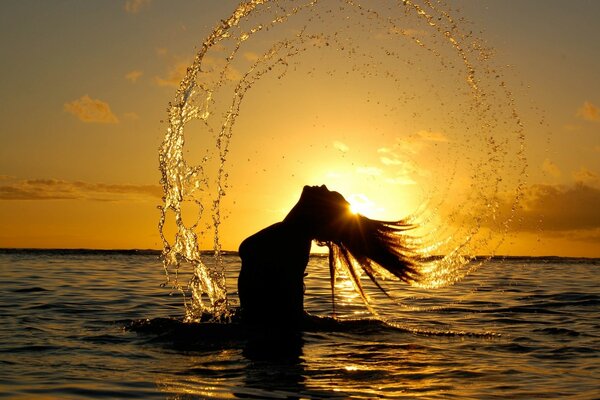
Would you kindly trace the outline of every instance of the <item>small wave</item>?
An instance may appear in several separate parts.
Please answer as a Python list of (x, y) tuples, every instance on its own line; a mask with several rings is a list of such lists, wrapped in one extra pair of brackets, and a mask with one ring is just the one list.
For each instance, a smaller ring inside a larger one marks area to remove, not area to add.
[[(187, 347), (201, 347), (226, 343), (243, 343), (259, 334), (266, 332), (272, 332), (273, 328), (278, 328), (275, 320), (273, 326), (262, 327), (250, 326), (243, 324), (238, 321), (225, 323), (198, 322), (194, 323), (185, 322), (181, 319), (169, 318), (156, 318), (154, 319), (130, 320), (123, 321), (125, 330), (151, 335), (150, 341), (157, 341), (166, 342)], [(406, 326), (393, 322), (375, 318), (353, 319), (341, 319), (311, 315), (307, 315), (305, 323), (297, 332), (330, 333), (340, 333), (365, 335), (378, 334), (385, 330), (423, 336), (454, 337), (464, 337), (489, 339), (502, 337), (500, 333), (489, 331), (480, 332), (448, 329), (436, 329)], [(289, 334), (289, 330), (283, 330), (282, 333)]]
[(398, 323), (383, 319), (377, 318), (341, 319), (326, 317), (310, 316), (311, 320), (309, 330), (355, 333), (365, 334), (372, 333), (380, 333), (385, 330), (389, 330), (423, 336), (465, 337), (484, 338), (495, 338), (502, 337), (500, 333), (488, 331), (478, 332), (448, 329), (436, 329), (406, 326)]
[(538, 332), (545, 333), (552, 335), (563, 335), (576, 337), (574, 336), (580, 336), (581, 334), (577, 331), (565, 328), (549, 327), (550, 328), (546, 328), (534, 329), (534, 332)]
[(125, 342), (127, 340), (119, 336), (108, 334), (100, 334), (96, 335), (81, 337), (80, 340), (100, 344), (104, 344), (111, 345)]
[(553, 304), (543, 304), (541, 305), (529, 305), (517, 306), (501, 308), (495, 310), (491, 310), (493, 314), (506, 315), (532, 314), (561, 314), (561, 312), (553, 310)]
[(425, 336), (461, 337), (482, 338), (486, 339), (497, 338), (503, 336), (499, 333), (490, 331), (476, 332), (460, 330), (451, 330), (453, 329), (442, 330), (425, 328), (402, 326), (392, 322), (384, 321), (385, 324), (397, 330), (402, 331), (416, 335)]
[(595, 347), (585, 346), (563, 346), (555, 348), (548, 348), (547, 351), (537, 351), (532, 356), (538, 359), (550, 360), (554, 362), (558, 360), (563, 360), (573, 358), (587, 357), (597, 352), (597, 350)]
[(532, 313), (543, 313), (550, 314), (563, 312), (559, 309), (578, 307), (579, 308), (588, 308), (600, 305), (600, 296), (594, 294), (573, 292), (565, 292), (567, 293), (549, 294), (537, 295), (529, 296), (518, 299), (520, 301), (527, 304), (520, 306), (504, 309), (502, 311)]
[(32, 287), (28, 288), (22, 288), (13, 290), (14, 293), (30, 293), (42, 292), (46, 292), (50, 291), (46, 289), (41, 287)]
[(22, 346), (7, 348), (0, 349), (0, 352), (7, 353), (39, 353), (53, 351), (61, 350), (62, 348), (58, 346), (50, 345), (25, 345), (27, 346)]
[[(521, 354), (527, 354), (536, 352), (539, 348), (537, 347), (524, 344), (517, 343), (513, 341), (502, 346), (503, 350), (504, 350), (510, 353)], [(489, 349), (492, 350), (494, 349)]]

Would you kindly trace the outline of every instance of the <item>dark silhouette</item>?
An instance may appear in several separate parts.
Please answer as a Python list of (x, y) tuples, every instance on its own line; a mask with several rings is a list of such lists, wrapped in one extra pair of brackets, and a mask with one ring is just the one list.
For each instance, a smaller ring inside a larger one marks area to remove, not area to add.
[(305, 186), (298, 202), (283, 220), (264, 229), (244, 240), (239, 249), (242, 265), (238, 281), (241, 317), (244, 322), (263, 324), (276, 322), (280, 326), (298, 326), (304, 319), (303, 299), (304, 291), (303, 280), (310, 253), (311, 241), (316, 240), (329, 247), (329, 259), (333, 297), (335, 270), (336, 263), (348, 271), (362, 297), (367, 301), (354, 266), (359, 265), (374, 283), (385, 292), (376, 279), (382, 274), (392, 275), (407, 283), (417, 279), (416, 259), (404, 231), (412, 227), (402, 221), (376, 221), (350, 211), (350, 205), (340, 193), (329, 190), (324, 186)]

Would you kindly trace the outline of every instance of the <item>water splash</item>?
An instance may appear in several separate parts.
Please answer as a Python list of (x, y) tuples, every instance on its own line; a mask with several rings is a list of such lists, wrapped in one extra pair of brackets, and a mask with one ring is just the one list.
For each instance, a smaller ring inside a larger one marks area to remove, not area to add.
[[(477, 254), (493, 255), (514, 222), (526, 175), (525, 134), (513, 97), (502, 77), (502, 70), (493, 63), (493, 53), (446, 4), (426, 0), (382, 1), (284, 1), (251, 0), (241, 3), (230, 17), (221, 21), (202, 44), (168, 108), (168, 127), (159, 155), (164, 196), (159, 225), (163, 246), (163, 263), (170, 284), (186, 295), (187, 320), (197, 320), (207, 313), (217, 319), (228, 316), (228, 302), (219, 235), (222, 221), (222, 200), (229, 190), (227, 161), (234, 129), (246, 97), (259, 82), (285, 82), (289, 76), (305, 79), (340, 79), (357, 88), (381, 82), (395, 91), (395, 98), (362, 90), (359, 101), (377, 103), (375, 125), (392, 122), (413, 133), (403, 132), (388, 150), (390, 165), (404, 165), (404, 173), (393, 182), (411, 184), (420, 189), (419, 203), (423, 205), (408, 218), (420, 227), (419, 237), (426, 279), (420, 282), (421, 286), (434, 287), (452, 284), (486, 261), (474, 260)], [(181, 284), (177, 278), (181, 270), (192, 274), (187, 284)], [(315, 55), (326, 55), (337, 62), (315, 63)], [(213, 248), (213, 259), (207, 261), (200, 248)], [(188, 148), (192, 133), (201, 146)], [(297, 108), (294, 113), (309, 113)]]

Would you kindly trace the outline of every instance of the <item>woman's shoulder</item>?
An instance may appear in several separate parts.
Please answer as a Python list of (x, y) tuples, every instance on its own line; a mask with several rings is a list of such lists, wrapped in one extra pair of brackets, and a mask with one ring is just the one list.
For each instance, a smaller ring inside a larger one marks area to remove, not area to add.
[(242, 241), (239, 248), (239, 253), (241, 257), (249, 252), (254, 252), (261, 249), (273, 249), (289, 247), (290, 245), (295, 246), (299, 246), (306, 241), (310, 242), (310, 239), (303, 240), (305, 235), (304, 235), (292, 226), (283, 222), (279, 222), (265, 228)]
[(249, 249), (255, 248), (263, 243), (267, 242), (271, 242), (275, 240), (282, 235), (282, 230), (286, 229), (283, 227), (281, 222), (278, 222), (269, 226), (250, 236), (242, 241), (239, 248), (239, 254), (241, 255)]

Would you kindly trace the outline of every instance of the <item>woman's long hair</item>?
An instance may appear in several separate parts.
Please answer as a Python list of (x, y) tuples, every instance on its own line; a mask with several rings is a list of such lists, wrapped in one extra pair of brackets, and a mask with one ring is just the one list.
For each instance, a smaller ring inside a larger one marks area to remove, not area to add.
[(370, 219), (362, 215), (346, 213), (338, 219), (338, 225), (333, 234), (328, 239), (320, 242), (329, 248), (329, 265), (333, 305), (335, 314), (335, 282), (337, 271), (345, 271), (359, 294), (370, 311), (374, 312), (360, 282), (359, 267), (380, 290), (389, 297), (388, 293), (378, 280), (387, 279), (399, 280), (408, 283), (418, 280), (420, 274), (417, 268), (418, 258), (415, 251), (415, 245), (405, 231), (415, 227), (403, 221), (382, 221)]
[(375, 220), (350, 212), (350, 204), (340, 193), (328, 190), (326, 186), (305, 186), (299, 201), (290, 212), (284, 221), (294, 224), (309, 233), (311, 237), (329, 248), (329, 264), (332, 294), (332, 301), (335, 313), (335, 279), (338, 270), (345, 271), (368, 308), (375, 314), (360, 281), (360, 270), (364, 271), (371, 280), (383, 293), (390, 296), (378, 280), (383, 279), (393, 279), (410, 283), (419, 279), (418, 265), (419, 261), (414, 240), (405, 232), (415, 227), (403, 221), (383, 221)]

